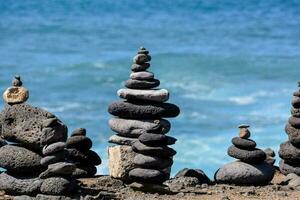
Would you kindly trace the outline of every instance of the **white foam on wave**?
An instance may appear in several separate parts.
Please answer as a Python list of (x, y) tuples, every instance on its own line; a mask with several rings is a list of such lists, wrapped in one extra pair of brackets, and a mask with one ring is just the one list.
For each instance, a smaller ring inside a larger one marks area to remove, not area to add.
[(228, 99), (229, 101), (234, 103), (238, 105), (249, 105), (255, 103), (256, 100), (255, 99), (253, 96), (245, 96), (243, 97), (229, 97)]

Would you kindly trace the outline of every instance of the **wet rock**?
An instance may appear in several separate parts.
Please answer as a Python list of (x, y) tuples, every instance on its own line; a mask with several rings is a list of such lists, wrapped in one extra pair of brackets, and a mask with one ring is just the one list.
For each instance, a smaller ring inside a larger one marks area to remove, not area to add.
[(73, 182), (61, 177), (50, 177), (52, 178), (45, 179), (42, 184), (40, 189), (43, 194), (52, 195), (68, 195), (74, 193), (74, 192), (77, 188), (75, 182)]
[(234, 146), (230, 146), (228, 150), (228, 155), (229, 155), (235, 158), (248, 163), (258, 163), (263, 161), (266, 159), (266, 155), (262, 150), (258, 149), (248, 150), (240, 149)]
[(165, 89), (156, 89), (146, 90), (128, 89), (121, 89), (119, 90), (118, 91), (118, 96), (124, 99), (133, 100), (143, 100), (148, 101), (163, 102), (167, 101), (169, 98), (169, 92)]
[(156, 79), (146, 80), (136, 80), (130, 79), (126, 81), (125, 82), (125, 87), (131, 89), (152, 89), (158, 87), (160, 85), (160, 81)]
[(175, 175), (175, 178), (184, 177), (194, 177), (198, 179), (200, 183), (201, 184), (205, 183), (209, 183), (211, 182), (209, 178), (207, 176), (202, 170), (198, 169), (191, 169), (185, 168), (181, 170)]

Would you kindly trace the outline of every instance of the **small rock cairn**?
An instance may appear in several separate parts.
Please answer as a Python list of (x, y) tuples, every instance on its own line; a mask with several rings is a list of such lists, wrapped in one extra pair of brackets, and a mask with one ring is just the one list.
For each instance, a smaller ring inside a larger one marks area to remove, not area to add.
[(109, 155), (110, 175), (115, 178), (119, 178), (123, 180), (129, 180), (132, 182), (137, 182), (143, 184), (160, 184), (169, 178), (170, 174), (170, 170), (173, 162), (172, 158), (177, 152), (167, 146), (175, 143), (177, 139), (164, 135), (170, 131), (170, 122), (162, 118), (170, 118), (178, 116), (180, 111), (177, 106), (169, 103), (165, 103), (169, 98), (169, 92), (165, 89), (153, 89), (160, 85), (160, 81), (154, 78), (154, 74), (147, 70), (150, 66), (151, 57), (148, 50), (142, 47), (138, 50), (138, 54), (133, 59), (133, 64), (131, 68), (132, 72), (129, 79), (125, 83), (126, 89), (120, 89), (117, 95), (125, 100), (118, 101), (111, 104), (108, 109), (109, 113), (116, 116), (109, 121), (109, 125), (113, 131), (118, 133), (110, 138), (109, 142), (117, 144), (109, 148)]
[(249, 139), (251, 135), (248, 129), (250, 125), (243, 124), (239, 126), (240, 132), (239, 137), (235, 137), (231, 140), (233, 145), (229, 147), (228, 151), (228, 155), (239, 160), (223, 166), (216, 172), (215, 177), (216, 182), (220, 183), (240, 185), (264, 185), (269, 183), (272, 179), (274, 175), (274, 170), (273, 166), (265, 162), (267, 157), (265, 152), (261, 150), (256, 148), (256, 142), (250, 139)]
[(94, 151), (90, 150), (92, 146), (92, 142), (91, 139), (86, 136), (86, 129), (82, 128), (79, 128), (72, 131), (71, 137), (69, 137), (66, 143), (67, 144), (68, 158), (71, 162), (75, 163), (76, 167), (76, 168), (72, 175), (76, 178), (83, 178), (92, 177), (96, 174), (97, 170), (96, 166), (100, 165), (102, 161), (98, 154)]
[[(287, 124), (285, 128), (285, 131), (288, 136), (288, 141), (281, 144), (280, 146), (279, 155), (282, 159), (279, 166), (282, 173), (286, 175), (292, 173), (294, 173), (300, 176), (300, 89), (297, 90), (299, 91), (295, 91), (293, 94), (291, 113), (292, 115), (289, 119)], [(298, 83), (299, 88), (300, 88), (300, 81)]]

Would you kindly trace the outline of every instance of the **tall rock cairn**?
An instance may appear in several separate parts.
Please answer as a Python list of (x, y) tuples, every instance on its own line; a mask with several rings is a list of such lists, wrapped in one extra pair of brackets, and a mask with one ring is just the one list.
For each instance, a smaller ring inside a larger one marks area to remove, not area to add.
[(292, 173), (294, 173), (300, 176), (300, 82), (299, 80), (298, 85), (299, 89), (293, 93), (292, 106), (291, 111), (291, 115), (285, 128), (285, 132), (287, 133), (288, 137), (288, 141), (281, 144), (280, 146), (279, 155), (282, 159), (279, 166), (282, 173), (286, 175)]
[(172, 158), (177, 152), (167, 146), (175, 143), (177, 139), (164, 135), (170, 131), (170, 122), (162, 118), (170, 118), (178, 116), (180, 112), (179, 108), (175, 104), (165, 103), (169, 98), (169, 92), (165, 89), (154, 89), (160, 85), (160, 81), (154, 78), (154, 74), (147, 70), (150, 66), (151, 57), (148, 50), (142, 47), (138, 50), (138, 54), (133, 59), (133, 64), (131, 68), (132, 72), (130, 75), (130, 79), (125, 82), (126, 89), (121, 89), (117, 92), (119, 97), (124, 99), (111, 104), (108, 109), (109, 113), (116, 116), (109, 121), (109, 125), (113, 131), (118, 133), (110, 138), (109, 142), (116, 145), (109, 148), (109, 161), (110, 175), (115, 178), (119, 178), (123, 180), (128, 180), (132, 182), (146, 183), (153, 184), (151, 183), (159, 184), (168, 179), (173, 161)]

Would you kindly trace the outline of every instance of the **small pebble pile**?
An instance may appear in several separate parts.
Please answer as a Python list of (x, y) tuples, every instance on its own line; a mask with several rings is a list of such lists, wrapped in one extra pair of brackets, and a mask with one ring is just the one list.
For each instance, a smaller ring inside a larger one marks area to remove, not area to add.
[(68, 160), (72, 162), (76, 165), (76, 167), (72, 175), (76, 178), (81, 178), (92, 177), (96, 174), (97, 170), (96, 166), (100, 165), (102, 161), (98, 154), (94, 151), (90, 150), (92, 146), (92, 142), (91, 139), (86, 136), (86, 129), (82, 128), (78, 128), (73, 131), (71, 135), (68, 139), (66, 143), (66, 145), (68, 153)]
[(267, 157), (265, 152), (261, 150), (256, 148), (256, 142), (250, 139), (250, 131), (248, 130), (249, 126), (244, 124), (239, 126), (240, 130), (239, 137), (235, 137), (231, 140), (233, 145), (228, 148), (228, 155), (239, 160), (234, 162), (226, 165), (222, 167), (216, 172), (215, 177), (216, 182), (221, 183), (240, 185), (265, 185), (269, 183), (272, 179), (274, 175), (274, 170), (273, 166), (269, 164), (265, 161)]
[(285, 128), (285, 131), (288, 136), (288, 141), (281, 144), (280, 146), (279, 155), (282, 159), (279, 166), (282, 173), (286, 175), (292, 173), (294, 173), (300, 176), (300, 82), (298, 82), (299, 88), (297, 92), (296, 90), (293, 94), (291, 113), (292, 116), (289, 119), (287, 124)]
[(111, 104), (108, 110), (110, 114), (117, 116), (109, 121), (109, 127), (118, 134), (112, 136), (109, 141), (119, 146), (130, 146), (135, 153), (131, 157), (109, 154), (110, 163), (117, 159), (115, 157), (121, 157), (128, 163), (134, 163), (131, 167), (124, 167), (127, 174), (132, 182), (136, 182), (144, 184), (160, 184), (169, 178), (170, 174), (170, 170), (173, 163), (172, 158), (177, 152), (167, 146), (176, 143), (176, 139), (165, 135), (170, 129), (170, 122), (162, 118), (170, 118), (178, 116), (180, 111), (175, 104), (165, 103), (169, 98), (169, 92), (165, 89), (154, 89), (160, 85), (160, 81), (154, 78), (154, 74), (147, 70), (150, 66), (151, 57), (148, 50), (143, 47), (139, 49), (138, 53), (133, 59), (133, 64), (131, 68), (132, 72), (129, 79), (125, 83), (125, 89), (118, 90), (118, 97), (125, 99)]

